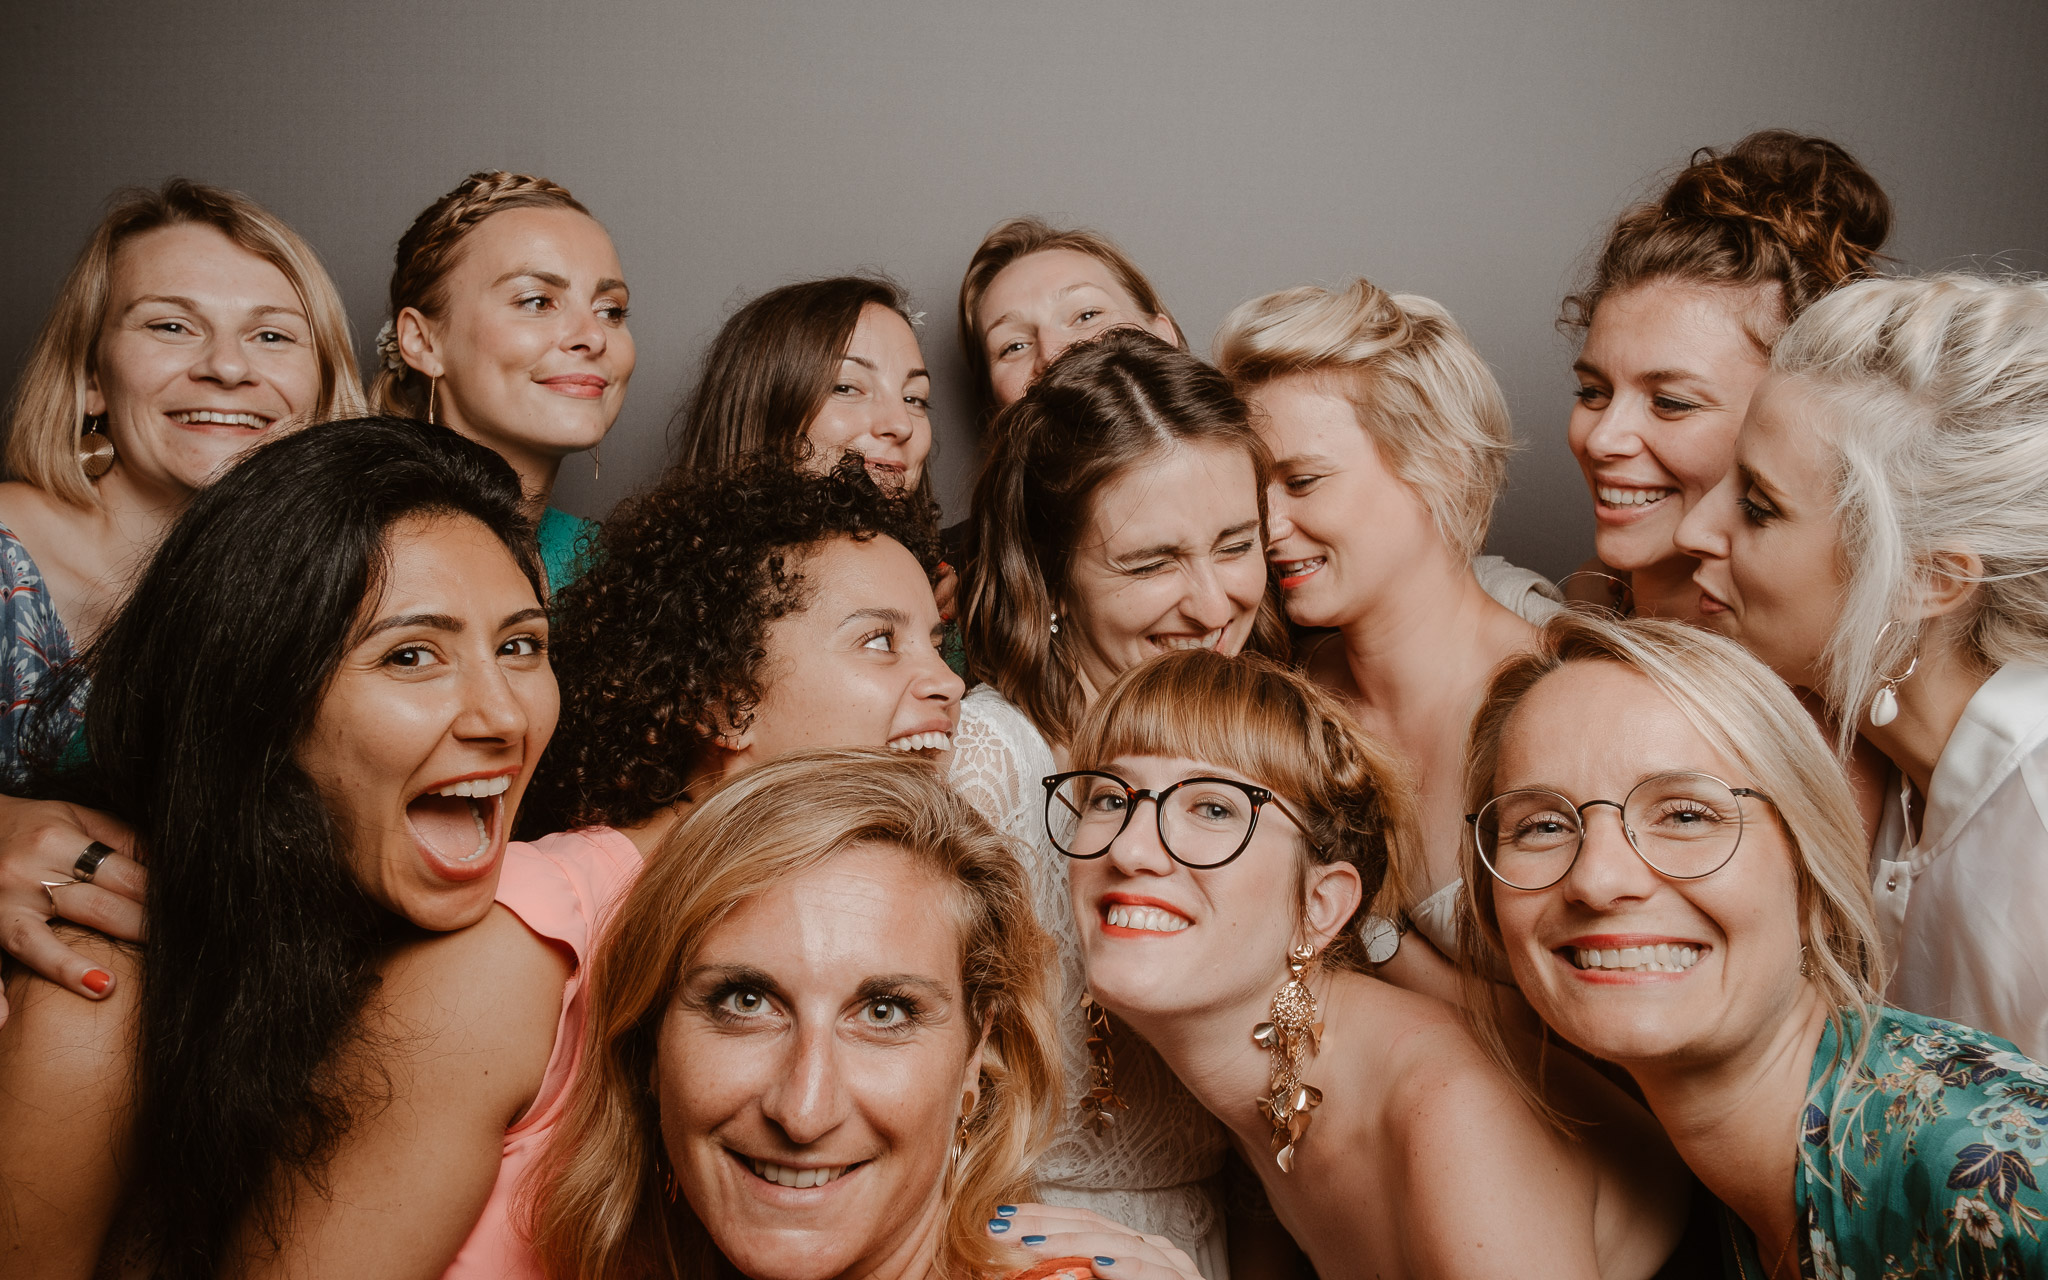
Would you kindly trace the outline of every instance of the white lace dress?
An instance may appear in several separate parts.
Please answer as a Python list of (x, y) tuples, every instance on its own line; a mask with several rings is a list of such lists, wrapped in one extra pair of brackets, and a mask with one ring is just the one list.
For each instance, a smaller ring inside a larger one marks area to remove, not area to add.
[(1017, 840), (1023, 853), (1039, 920), (1057, 942), (1060, 974), (1056, 990), (1062, 1035), (1062, 1064), (1066, 1087), (1058, 1135), (1034, 1171), (1043, 1202), (1085, 1208), (1148, 1234), (1163, 1235), (1188, 1252), (1208, 1280), (1228, 1280), (1219, 1186), (1226, 1140), (1221, 1126), (1186, 1090), (1150, 1047), (1118, 1022), (1111, 1040), (1117, 1093), (1129, 1106), (1108, 1133), (1099, 1136), (1081, 1125), (1079, 1101), (1087, 1090), (1086, 1023), (1079, 1006), (1086, 979), (1069, 893), (1066, 859), (1052, 847), (1043, 827), (1043, 777), (1057, 771), (1050, 745), (1018, 708), (990, 686), (979, 685), (964, 699), (949, 772), (949, 782), (997, 827)]

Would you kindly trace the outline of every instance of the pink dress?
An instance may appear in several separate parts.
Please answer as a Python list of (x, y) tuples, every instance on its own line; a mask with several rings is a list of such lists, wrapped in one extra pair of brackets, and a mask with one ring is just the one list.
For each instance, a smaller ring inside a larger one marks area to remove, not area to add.
[(614, 829), (598, 827), (546, 836), (532, 844), (513, 843), (507, 848), (496, 900), (519, 917), (534, 934), (567, 949), (576, 965), (566, 983), (553, 1049), (539, 1090), (530, 1108), (504, 1135), (500, 1170), (482, 1214), (444, 1277), (471, 1280), (514, 1278), (544, 1280), (516, 1218), (520, 1183), (566, 1108), (567, 1096), (579, 1066), (587, 1007), (586, 963), (610, 911), (639, 874), (643, 860), (632, 842)]

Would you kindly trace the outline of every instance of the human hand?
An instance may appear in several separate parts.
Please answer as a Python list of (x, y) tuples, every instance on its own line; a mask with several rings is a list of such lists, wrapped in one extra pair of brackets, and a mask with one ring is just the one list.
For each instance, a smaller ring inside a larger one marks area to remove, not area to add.
[(1090, 1270), (1081, 1272), (1077, 1261), (1074, 1273), (1091, 1275), (1102, 1280), (1204, 1280), (1188, 1255), (1163, 1237), (1143, 1234), (1085, 1209), (1039, 1204), (999, 1206), (989, 1224), (991, 1235), (1020, 1245), (1042, 1259), (1087, 1259)]
[(937, 568), (937, 574), (933, 582), (934, 596), (942, 622), (952, 622), (955, 616), (960, 579), (958, 573), (949, 563), (941, 562)]
[[(81, 806), (0, 796), (0, 948), (46, 979), (93, 1000), (112, 991), (113, 976), (65, 945), (49, 925), (58, 916), (125, 941), (140, 942), (143, 937), (146, 872), (130, 855), (134, 839), (132, 831), (116, 818)], [(95, 841), (115, 850), (100, 862), (89, 883), (76, 877), (82, 853)], [(4, 996), (0, 994), (0, 1025), (8, 1014)]]

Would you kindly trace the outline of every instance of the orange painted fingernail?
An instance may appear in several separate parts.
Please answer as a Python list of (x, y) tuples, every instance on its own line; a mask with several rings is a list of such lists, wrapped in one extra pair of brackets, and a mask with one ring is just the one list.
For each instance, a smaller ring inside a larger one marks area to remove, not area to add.
[(86, 972), (81, 979), (81, 983), (95, 995), (103, 995), (112, 987), (113, 979), (111, 974), (101, 969), (95, 968)]

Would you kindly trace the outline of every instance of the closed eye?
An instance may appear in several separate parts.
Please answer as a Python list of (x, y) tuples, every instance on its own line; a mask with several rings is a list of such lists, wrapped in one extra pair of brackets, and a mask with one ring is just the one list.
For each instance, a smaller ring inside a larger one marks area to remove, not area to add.
[(1597, 408), (1602, 406), (1608, 398), (1607, 389), (1594, 385), (1582, 385), (1573, 392), (1573, 398), (1589, 408)]
[(1737, 505), (1748, 522), (1759, 527), (1766, 525), (1780, 514), (1767, 503), (1748, 492), (1737, 498)]
[(1651, 402), (1656, 412), (1669, 415), (1681, 415), (1698, 410), (1701, 406), (1696, 403), (1668, 396), (1653, 396)]

